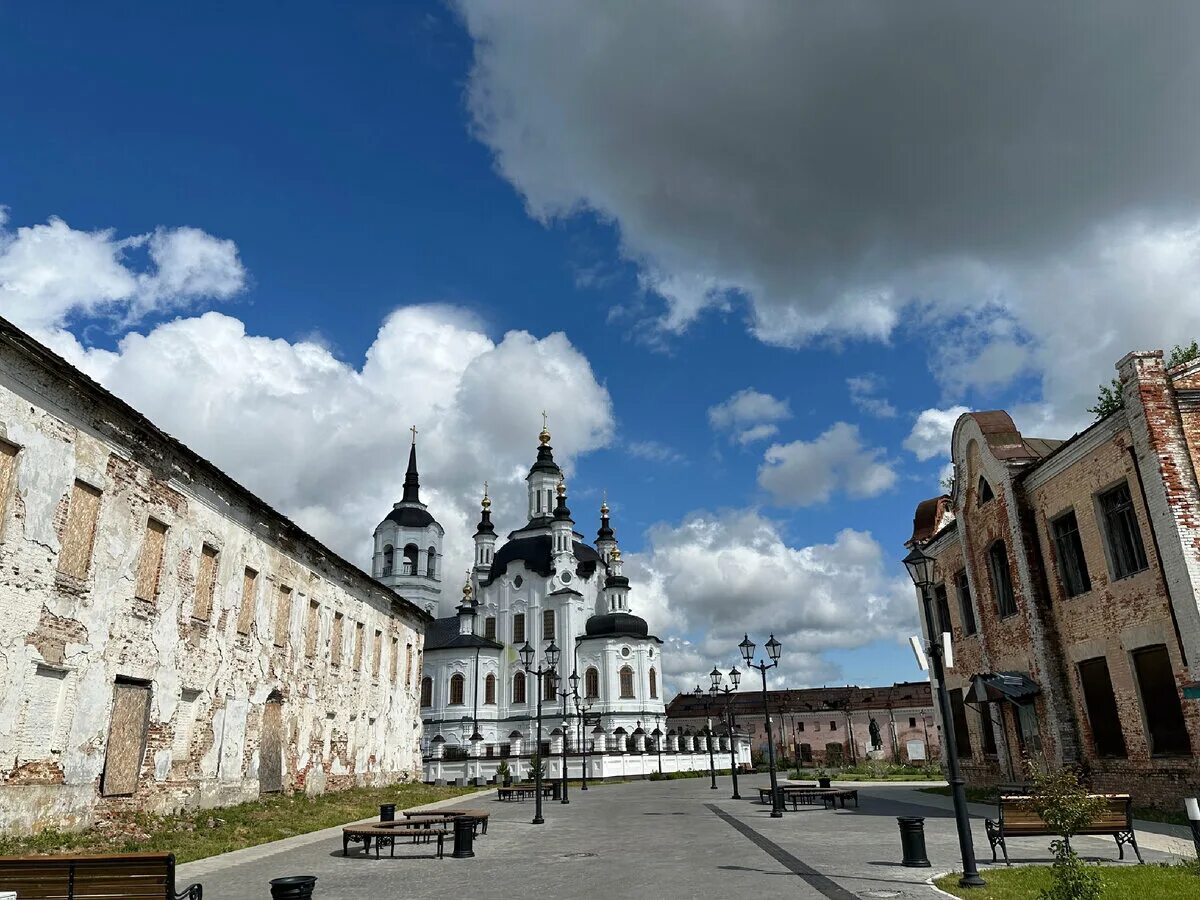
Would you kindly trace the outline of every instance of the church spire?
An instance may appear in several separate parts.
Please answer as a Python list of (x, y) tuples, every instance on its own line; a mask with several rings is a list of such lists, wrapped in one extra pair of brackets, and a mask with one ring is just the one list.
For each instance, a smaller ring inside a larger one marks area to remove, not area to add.
[(418, 432), (415, 426), (411, 427), (412, 441), (403, 488), (402, 502), (420, 503), (419, 494), (419, 478), (416, 459), (416, 450), (415, 446), (416, 436)]

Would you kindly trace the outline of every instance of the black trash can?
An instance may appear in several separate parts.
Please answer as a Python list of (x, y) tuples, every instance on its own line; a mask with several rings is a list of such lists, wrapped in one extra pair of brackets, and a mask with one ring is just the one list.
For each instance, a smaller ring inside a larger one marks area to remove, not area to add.
[(269, 881), (272, 900), (309, 900), (313, 895), (314, 888), (317, 876), (301, 875), (273, 879)]
[(460, 859), (474, 857), (473, 842), (476, 820), (473, 816), (459, 816), (454, 819), (454, 849), (451, 858)]
[(925, 840), (923, 828), (924, 817), (910, 816), (896, 817), (899, 825), (903, 855), (902, 865), (906, 867), (930, 867), (931, 864), (927, 857)]
[(380, 804), (380, 821), (382, 822), (395, 820), (395, 816), (396, 804)]

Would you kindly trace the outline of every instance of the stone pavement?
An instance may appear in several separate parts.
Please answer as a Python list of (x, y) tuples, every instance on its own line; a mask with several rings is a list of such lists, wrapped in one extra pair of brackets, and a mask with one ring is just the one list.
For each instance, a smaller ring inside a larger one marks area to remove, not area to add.
[[(730, 779), (721, 777), (714, 792), (706, 779), (599, 785), (584, 793), (572, 788), (570, 805), (546, 801), (543, 826), (532, 826), (533, 802), (502, 803), (480, 796), (469, 801), (492, 812), (489, 834), (475, 839), (475, 859), (461, 860), (445, 859), (399, 858), (426, 849), (398, 843), (396, 859), (364, 858), (357, 848), (343, 859), (340, 835), (323, 833), (181, 866), (180, 883), (201, 880), (206, 896), (219, 900), (264, 900), (269, 878), (306, 873), (319, 876), (314, 900), (365, 898), (510, 898), (514, 896), (556, 898), (743, 898), (747, 896), (783, 896), (819, 900), (935, 897), (924, 881), (932, 874), (958, 866), (957, 838), (948, 798), (922, 794), (905, 785), (860, 785), (862, 807), (831, 811), (811, 807), (771, 820), (768, 808), (749, 799), (730, 801)], [(928, 853), (934, 869), (908, 869), (901, 867), (897, 815), (925, 815)], [(1048, 839), (1013, 840), (1008, 848), (1015, 863), (1048, 860)], [(1078, 838), (1076, 846), (1083, 855), (1116, 860), (1116, 842), (1106, 838)], [(1139, 840), (1146, 860), (1167, 859), (1168, 838), (1139, 831)], [(973, 821), (976, 851), (981, 863), (991, 860), (981, 818)], [(748, 799), (767, 776), (741, 777), (742, 796)]]

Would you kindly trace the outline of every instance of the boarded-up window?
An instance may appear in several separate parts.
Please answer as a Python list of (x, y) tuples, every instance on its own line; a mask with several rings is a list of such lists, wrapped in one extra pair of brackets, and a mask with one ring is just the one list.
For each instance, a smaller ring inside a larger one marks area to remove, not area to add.
[(261, 793), (281, 792), (283, 785), (283, 742), (282, 701), (272, 698), (265, 705), (263, 713), (260, 746), (259, 780)]
[(285, 646), (288, 642), (290, 623), (292, 588), (287, 586), (280, 585), (277, 590), (274, 626), (274, 645), (281, 647)]
[(219, 552), (211, 545), (203, 544), (201, 554), (193, 616), (198, 619), (207, 621), (210, 615), (215, 591), (218, 569)]
[(150, 686), (143, 683), (119, 681), (115, 684), (113, 710), (109, 732), (101, 791), (106, 796), (133, 794), (136, 789), (146, 742), (150, 701)]
[(378, 679), (380, 674), (383, 639), (382, 631), (375, 629), (372, 650), (372, 659), (371, 670), (373, 678)]
[(309, 658), (315, 657), (318, 637), (320, 614), (320, 606), (318, 602), (310, 599), (305, 632), (305, 656)]
[(53, 752), (61, 750), (60, 726), (67, 671), (38, 664), (35, 670), (33, 681), (27, 698), (19, 754), (21, 761), (45, 758)]
[(191, 742), (194, 730), (196, 711), (196, 704), (200, 691), (185, 688), (181, 692), (180, 700), (176, 708), (174, 731), (172, 741), (172, 765), (184, 765), (190, 760)]
[(413, 657), (413, 652), (412, 644), (406, 644), (405, 673), (405, 682), (406, 686), (411, 687), (412, 681)]
[(1079, 662), (1079, 674), (1085, 706), (1097, 755), (1103, 757), (1125, 758), (1126, 748), (1120, 724), (1119, 714), (1106, 657), (1097, 657)]
[(949, 691), (950, 696), (953, 733), (959, 755), (965, 758), (970, 758), (973, 754), (963, 696), (963, 692), (960, 688)]
[(101, 494), (100, 490), (84, 482), (76, 480), (73, 485), (58, 563), (58, 572), (80, 580), (86, 579), (91, 563), (97, 519), (100, 510)]
[(356, 671), (362, 671), (363, 653), (363, 647), (365, 628), (364, 623), (356, 623), (354, 637), (353, 660), (353, 666)]
[(519, 613), (514, 615), (513, 620), (513, 636), (512, 643), (515, 645), (523, 644), (526, 640), (525, 621), (525, 613)]
[(166, 539), (167, 525), (150, 517), (147, 524), (138, 563), (135, 598), (152, 602), (157, 598)]
[(237, 632), (246, 636), (250, 633), (254, 618), (257, 595), (257, 580), (258, 574), (254, 569), (246, 568), (244, 572), (243, 586), (237, 624)]
[(398, 647), (399, 643), (397, 638), (393, 637), (391, 640), (390, 671), (391, 680), (393, 684), (398, 683), (399, 677), (399, 664)]
[(19, 448), (7, 442), (0, 440), (0, 540), (4, 535), (4, 526), (15, 480), (16, 461)]
[(333, 622), (332, 633), (330, 645), (331, 662), (331, 666), (336, 667), (340, 667), (344, 649), (344, 615), (339, 612), (335, 612)]
[(1149, 735), (1151, 756), (1181, 756), (1190, 754), (1190, 742), (1183, 716), (1180, 699), (1169, 654), (1165, 645), (1155, 645), (1134, 651), (1133, 658), (1145, 719)]

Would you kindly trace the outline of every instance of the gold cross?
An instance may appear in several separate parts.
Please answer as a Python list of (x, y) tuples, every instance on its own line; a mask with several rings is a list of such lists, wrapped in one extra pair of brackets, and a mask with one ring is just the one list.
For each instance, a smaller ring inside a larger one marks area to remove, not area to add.
[(543, 430), (547, 430), (547, 414), (544, 409), (541, 414), (543, 419)]
[(410, 427), (410, 431), (412, 432), (412, 443), (415, 444), (416, 434), (417, 436), (418, 431), (415, 425)]

